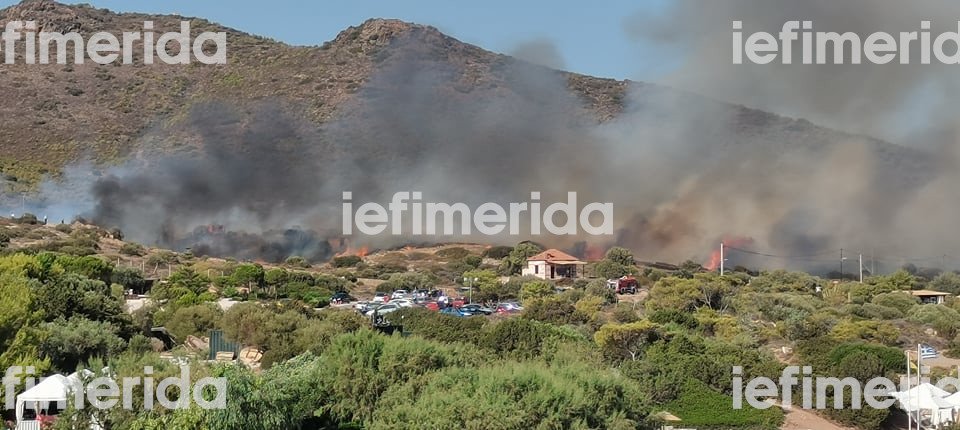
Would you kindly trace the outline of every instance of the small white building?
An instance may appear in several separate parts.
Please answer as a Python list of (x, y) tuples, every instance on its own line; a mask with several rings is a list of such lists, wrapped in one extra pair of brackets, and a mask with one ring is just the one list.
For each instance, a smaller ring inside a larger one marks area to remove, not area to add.
[(926, 304), (943, 304), (946, 297), (950, 295), (949, 293), (927, 290), (914, 290), (909, 292), (915, 297), (920, 299), (921, 303)]
[(533, 276), (538, 278), (547, 280), (564, 279), (576, 279), (584, 277), (584, 268), (587, 263), (561, 251), (554, 249), (548, 249), (548, 250), (528, 258), (526, 267), (523, 268), (521, 274), (524, 276)]

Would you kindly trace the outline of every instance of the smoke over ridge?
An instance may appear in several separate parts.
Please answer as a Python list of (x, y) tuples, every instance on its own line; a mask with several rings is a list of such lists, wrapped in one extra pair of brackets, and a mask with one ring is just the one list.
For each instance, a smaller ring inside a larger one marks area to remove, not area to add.
[[(341, 192), (352, 191), (354, 200), (384, 203), (397, 191), (423, 191), (429, 201), (467, 203), (527, 201), (531, 191), (542, 191), (545, 201), (560, 201), (567, 191), (577, 191), (582, 201), (613, 202), (615, 210), (616, 237), (533, 237), (538, 242), (569, 249), (581, 240), (605, 246), (617, 244), (631, 248), (640, 259), (672, 261), (694, 258), (704, 261), (723, 237), (748, 237), (756, 247), (791, 256), (830, 249), (887, 249), (891, 255), (940, 255), (958, 247), (950, 233), (957, 207), (954, 142), (909, 147), (820, 128), (806, 121), (780, 117), (656, 85), (631, 82), (623, 97), (624, 111), (614, 119), (599, 124), (583, 101), (569, 90), (569, 75), (501, 56), (475, 63), (451, 61), (437, 44), (426, 43), (416, 32), (394, 41), (375, 74), (333, 121), (318, 127), (282, 101), (242, 105), (212, 102), (195, 105), (177, 130), (157, 129), (145, 136), (144, 142), (183, 140), (177, 152), (150, 155), (149, 151), (95, 177), (80, 167), (69, 169), (64, 182), (46, 184), (34, 210), (75, 210), (103, 225), (121, 227), (131, 240), (182, 248), (188, 245), (214, 253), (277, 260), (294, 254), (322, 260), (333, 252), (329, 240), (339, 237)], [(497, 236), (436, 239), (511, 243), (532, 237)], [(376, 246), (399, 245), (411, 237), (355, 238)], [(676, 17), (686, 17), (691, 4), (676, 5)], [(753, 260), (768, 266), (808, 263)], [(239, 233), (228, 238), (210, 223)], [(715, 68), (724, 69), (730, 58), (716, 58)], [(655, 36), (674, 41), (678, 36), (664, 32)], [(782, 95), (770, 91), (770, 106)], [(724, 26), (723, 42), (729, 42), (729, 29)], [(862, 103), (881, 103), (865, 95)], [(870, 128), (869, 121), (851, 123)]]

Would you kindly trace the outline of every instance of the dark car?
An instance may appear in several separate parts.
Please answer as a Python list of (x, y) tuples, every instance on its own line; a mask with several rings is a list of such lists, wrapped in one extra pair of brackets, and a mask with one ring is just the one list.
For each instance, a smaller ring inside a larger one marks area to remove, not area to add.
[(495, 310), (476, 304), (468, 304), (460, 307), (460, 311), (471, 315), (491, 315)]
[(336, 302), (345, 303), (349, 303), (356, 300), (356, 299), (345, 292), (338, 292), (333, 295), (330, 300), (332, 303)]
[(458, 317), (465, 317), (470, 316), (470, 315), (463, 312), (458, 309), (458, 308), (450, 306), (438, 311), (442, 314)]

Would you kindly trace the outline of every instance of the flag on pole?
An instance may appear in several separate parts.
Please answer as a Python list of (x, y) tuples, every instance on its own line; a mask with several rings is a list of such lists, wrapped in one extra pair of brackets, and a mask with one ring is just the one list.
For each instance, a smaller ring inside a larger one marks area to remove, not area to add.
[(920, 357), (923, 359), (930, 359), (938, 357), (938, 352), (932, 347), (928, 345), (924, 344), (920, 346)]

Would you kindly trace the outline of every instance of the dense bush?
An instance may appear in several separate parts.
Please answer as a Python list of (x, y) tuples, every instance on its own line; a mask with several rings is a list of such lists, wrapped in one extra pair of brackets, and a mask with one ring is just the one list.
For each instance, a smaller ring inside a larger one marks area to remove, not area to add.
[(450, 260), (457, 260), (462, 259), (470, 255), (469, 251), (461, 247), (451, 247), (438, 250), (435, 255), (440, 258)]
[(909, 311), (907, 316), (912, 320), (931, 325), (941, 336), (951, 339), (957, 334), (958, 328), (960, 328), (960, 312), (944, 305), (924, 305), (914, 307)]
[(422, 428), (563, 428), (591, 428), (630, 429), (639, 427), (652, 408), (635, 382), (619, 377), (611, 371), (600, 371), (583, 362), (549, 366), (539, 362), (495, 364), (478, 367), (447, 367), (427, 376), (390, 389), (382, 397), (370, 423), (370, 429), (389, 429), (406, 427), (413, 423)]
[(291, 267), (302, 268), (308, 268), (312, 265), (304, 258), (299, 256), (292, 256), (287, 258), (284, 262), (284, 264)]
[(493, 259), (500, 260), (507, 257), (513, 249), (513, 247), (507, 246), (494, 246), (485, 250), (482, 256), (485, 258), (489, 258)]
[(482, 332), (487, 320), (481, 317), (460, 318), (439, 313), (422, 308), (405, 308), (390, 314), (390, 321), (396, 324), (402, 325), (405, 333), (409, 333), (429, 339), (447, 343), (453, 343), (460, 342), (474, 344), (479, 344), (483, 332)]
[(362, 258), (360, 256), (352, 255), (346, 256), (340, 256), (332, 258), (332, 266), (336, 268), (355, 267), (362, 262)]
[(876, 358), (880, 366), (880, 372), (876, 374), (872, 374), (872, 377), (879, 376), (885, 376), (890, 372), (906, 372), (904, 356), (903, 352), (897, 348), (865, 343), (848, 343), (839, 345), (832, 349), (828, 355), (829, 361), (833, 366), (840, 366), (842, 361), (855, 354), (866, 354)]
[(695, 317), (689, 313), (671, 309), (659, 309), (649, 314), (648, 319), (652, 322), (663, 325), (672, 323), (688, 329), (693, 329), (698, 327), (698, 323)]
[(135, 256), (142, 256), (146, 254), (146, 250), (142, 245), (135, 243), (124, 243), (119, 250), (120, 253), (124, 255)]
[(900, 314), (906, 314), (915, 306), (919, 304), (919, 299), (906, 292), (894, 291), (895, 292), (883, 293), (876, 295), (872, 298), (871, 303), (878, 305), (896, 309), (902, 313)]
[(689, 378), (682, 384), (678, 398), (666, 405), (666, 410), (682, 418), (681, 425), (690, 426), (700, 429), (722, 429), (735, 428), (739, 429), (770, 430), (779, 429), (783, 421), (783, 412), (777, 407), (759, 410), (745, 404), (743, 409), (735, 410), (730, 407), (733, 401), (731, 397), (714, 391), (697, 379)]

